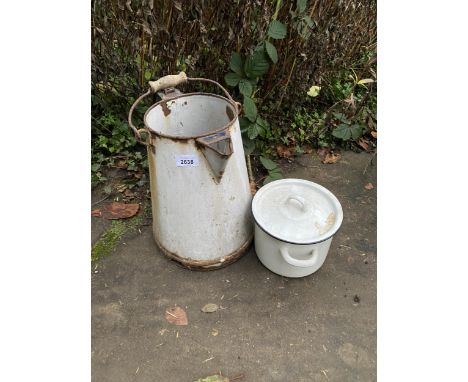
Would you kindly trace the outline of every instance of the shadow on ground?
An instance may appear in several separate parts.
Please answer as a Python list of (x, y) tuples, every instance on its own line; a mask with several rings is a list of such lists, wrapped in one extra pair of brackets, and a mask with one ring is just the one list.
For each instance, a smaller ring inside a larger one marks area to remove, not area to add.
[[(252, 249), (237, 262), (223, 269), (210, 272), (188, 271), (163, 257), (154, 243), (150, 225), (124, 239), (109, 256), (92, 265), (92, 380), (96, 382), (164, 381), (189, 382), (220, 372), (227, 377), (245, 374), (239, 381), (341, 381), (376, 381), (376, 188), (369, 190), (364, 187), (370, 182), (376, 187), (376, 167), (370, 164), (371, 155), (345, 152), (340, 162), (332, 165), (322, 165), (316, 156), (308, 155), (298, 158), (296, 162), (283, 167), (284, 176), (307, 179), (321, 184), (331, 190), (343, 204), (344, 224), (333, 240), (327, 259), (321, 269), (311, 276), (299, 279), (288, 279), (272, 273), (262, 266)], [(189, 326), (173, 326), (164, 319), (166, 309), (176, 305), (186, 309)], [(99, 218), (93, 218), (93, 241), (105, 225)], [(201, 308), (208, 303), (218, 304), (222, 308), (213, 313), (202, 313)]]

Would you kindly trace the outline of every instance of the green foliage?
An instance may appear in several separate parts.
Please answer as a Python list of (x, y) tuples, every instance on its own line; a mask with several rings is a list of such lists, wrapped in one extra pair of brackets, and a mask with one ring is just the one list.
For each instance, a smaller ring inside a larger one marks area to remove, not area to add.
[[(255, 150), (255, 138), (267, 136), (270, 128), (269, 122), (260, 116), (258, 114), (255, 95), (258, 90), (258, 84), (262, 77), (269, 71), (270, 63), (275, 64), (278, 62), (278, 53), (276, 47), (269, 41), (264, 39), (259, 41), (256, 46), (251, 48), (253, 52), (246, 56), (245, 61), (238, 52), (233, 52), (231, 56), (229, 66), (232, 71), (225, 75), (225, 81), (228, 86), (238, 88), (239, 92), (243, 97), (243, 108), (245, 118), (240, 119), (241, 129), (244, 134), (244, 146), (249, 153)], [(286, 36), (287, 30), (286, 26), (278, 20), (272, 19), (269, 25), (267, 33), (267, 38), (281, 40)], [(280, 2), (278, 2), (278, 10)]]
[[(255, 0), (236, 2), (222, 2), (211, 0), (201, 2), (173, 2), (173, 7), (159, 2), (132, 2), (128, 7), (115, 1), (97, 0), (92, 2), (92, 68), (92, 166), (93, 184), (104, 181), (107, 167), (121, 164), (130, 171), (138, 171), (145, 167), (145, 161), (140, 158), (144, 148), (136, 144), (126, 123), (127, 113), (135, 98), (147, 90), (147, 81), (184, 70), (191, 77), (204, 77), (224, 82), (231, 88), (234, 98), (243, 101), (244, 114), (240, 120), (246, 153), (255, 153), (274, 158), (277, 145), (281, 143), (300, 152), (301, 146), (306, 145), (330, 147), (355, 145), (361, 138), (372, 139), (371, 132), (376, 129), (376, 85), (370, 81), (375, 80), (376, 44), (376, 0), (362, 0), (357, 7), (348, 7), (344, 2), (298, 0), (286, 3), (280, 0), (264, 2), (260, 8)], [(202, 85), (190, 84), (181, 91), (207, 91)], [(306, 95), (312, 85), (322, 87), (313, 98)], [(148, 105), (137, 107), (135, 120), (140, 119)], [(342, 113), (349, 124), (336, 117), (333, 113)], [(173, 46), (178, 49), (160, 49)], [(189, 34), (186, 25), (191, 25)]]
[(296, 7), (295, 11), (290, 11), (293, 26), (297, 31), (299, 35), (303, 40), (307, 40), (311, 35), (311, 31), (315, 24), (315, 23), (310, 17), (307, 13), (307, 0), (297, 0)]
[(257, 117), (257, 108), (252, 98), (245, 96), (244, 95), (244, 100), (243, 104), (244, 108), (244, 113), (247, 118), (252, 122), (256, 122), (255, 121)]
[(92, 142), (92, 163), (91, 167), (92, 177), (92, 184), (93, 186), (108, 179), (103, 174), (104, 168), (115, 166), (117, 161), (121, 161), (120, 167), (124, 167), (128, 171), (136, 172), (147, 167), (147, 162), (144, 160), (141, 152), (137, 150), (137, 143), (127, 123), (112, 113), (107, 113), (98, 118), (93, 119), (92, 130), (93, 137)]
[(264, 181), (264, 185), (275, 180), (278, 180), (283, 178), (282, 172), (279, 168), (276, 163), (269, 159), (262, 156), (261, 158), (260, 156), (260, 161), (265, 169), (268, 171), (268, 174)]
[(279, 21), (277, 20), (272, 20), (270, 23), (267, 34), (273, 39), (283, 39), (286, 37), (287, 29), (285, 25)]

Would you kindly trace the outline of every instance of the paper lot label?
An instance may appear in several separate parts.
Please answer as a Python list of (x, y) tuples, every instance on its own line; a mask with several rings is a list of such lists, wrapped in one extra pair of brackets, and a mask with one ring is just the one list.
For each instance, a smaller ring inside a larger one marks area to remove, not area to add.
[(199, 160), (197, 155), (176, 155), (176, 163), (177, 167), (195, 167), (199, 165)]

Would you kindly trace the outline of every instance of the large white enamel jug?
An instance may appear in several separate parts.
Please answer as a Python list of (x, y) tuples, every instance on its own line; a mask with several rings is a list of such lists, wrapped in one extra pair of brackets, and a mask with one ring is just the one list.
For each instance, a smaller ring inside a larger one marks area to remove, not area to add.
[[(251, 212), (251, 194), (238, 118), (239, 106), (218, 82), (200, 78), (189, 78), (182, 72), (178, 75), (171, 75), (149, 83), (150, 90), (137, 99), (130, 110), (128, 119), (138, 141), (147, 146), (151, 192), (154, 237), (158, 246), (165, 255), (189, 268), (198, 269), (215, 269), (226, 265), (238, 259), (248, 249), (253, 237), (253, 226)], [(138, 129), (132, 124), (132, 114), (135, 107), (144, 97), (165, 89), (166, 96), (147, 110), (144, 117), (144, 128)], [(172, 88), (189, 81), (203, 81), (216, 84), (222, 89), (226, 97), (207, 93), (191, 93), (183, 94)], [(146, 132), (146, 141), (141, 138), (141, 132)], [(172, 89), (172, 94), (167, 89)]]

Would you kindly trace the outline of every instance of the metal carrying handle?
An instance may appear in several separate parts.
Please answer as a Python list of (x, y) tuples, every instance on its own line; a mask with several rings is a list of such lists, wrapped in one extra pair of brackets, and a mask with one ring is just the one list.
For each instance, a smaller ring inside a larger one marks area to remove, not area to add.
[(133, 132), (138, 142), (147, 146), (151, 146), (151, 143), (143, 141), (139, 132), (146, 132), (150, 137), (150, 132), (145, 128), (139, 129), (133, 124), (132, 119), (133, 112), (138, 103), (144, 98), (149, 95), (164, 89), (174, 87), (181, 84), (192, 81), (199, 81), (208, 82), (217, 85), (224, 93), (227, 97), (237, 108), (238, 114), (241, 109), (241, 104), (233, 100), (233, 99), (227, 90), (220, 84), (216, 81), (204, 78), (188, 78), (185, 72), (181, 72), (176, 75), (169, 75), (162, 77), (155, 81), (149, 81), (150, 89), (138, 98), (136, 100), (131, 107), (129, 111), (128, 120), (129, 125)]

